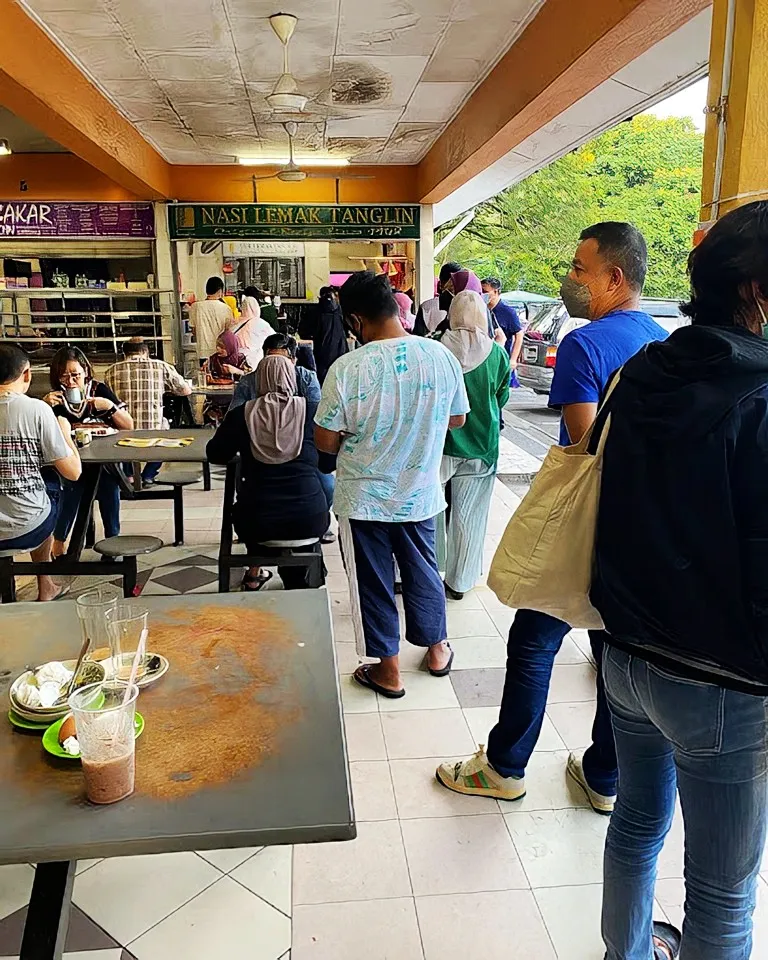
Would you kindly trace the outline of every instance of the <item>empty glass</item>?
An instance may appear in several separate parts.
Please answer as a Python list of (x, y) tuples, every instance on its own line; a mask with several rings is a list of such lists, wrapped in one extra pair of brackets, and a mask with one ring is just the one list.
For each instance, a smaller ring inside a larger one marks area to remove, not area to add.
[(138, 654), (138, 672), (135, 679), (140, 679), (146, 671), (149, 609), (135, 606), (128, 602), (122, 602), (117, 604), (105, 614), (112, 652), (112, 678), (122, 681), (130, 680), (133, 663)]
[[(83, 639), (89, 639), (89, 652), (91, 656), (101, 649), (109, 647), (110, 656), (119, 655), (120, 649), (113, 648), (107, 624), (107, 613), (114, 610), (120, 597), (120, 593), (112, 586), (102, 585), (80, 595), (76, 601), (76, 608), (81, 624)], [(106, 658), (106, 652), (100, 660)]]

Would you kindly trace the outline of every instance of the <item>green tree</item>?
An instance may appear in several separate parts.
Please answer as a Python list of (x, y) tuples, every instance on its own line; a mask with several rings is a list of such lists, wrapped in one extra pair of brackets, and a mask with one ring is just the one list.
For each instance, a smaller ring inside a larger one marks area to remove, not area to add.
[(481, 275), (498, 275), (507, 289), (521, 289), (556, 296), (582, 229), (598, 220), (629, 220), (643, 231), (649, 246), (649, 272), (645, 295), (669, 298), (683, 297), (687, 291), (685, 265), (698, 219), (703, 149), (703, 138), (690, 119), (662, 119), (643, 114), (612, 129), (478, 207), (475, 218), (443, 253), (442, 261), (457, 260)]

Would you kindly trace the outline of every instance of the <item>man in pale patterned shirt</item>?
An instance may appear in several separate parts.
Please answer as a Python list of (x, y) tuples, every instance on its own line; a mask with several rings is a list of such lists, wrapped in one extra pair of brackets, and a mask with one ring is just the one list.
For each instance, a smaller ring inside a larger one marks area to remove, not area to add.
[(230, 327), (234, 320), (234, 316), (231, 309), (222, 299), (224, 292), (224, 284), (220, 277), (215, 276), (208, 279), (206, 286), (206, 299), (194, 303), (190, 308), (190, 323), (194, 330), (198, 359), (201, 363), (209, 358), (215, 351), (217, 338), (222, 332)]
[(381, 661), (359, 667), (353, 679), (384, 697), (395, 699), (405, 695), (399, 665), (400, 625), (394, 590), (394, 565), (397, 560), (401, 576), (407, 642), (425, 648), (426, 667), (433, 676), (447, 676), (454, 656), (447, 642), (446, 598), (435, 555), (436, 516), (446, 508), (439, 470), (448, 429), (463, 427), (469, 408), (461, 367), (451, 352), (434, 340), (410, 336), (401, 324), (397, 305), (386, 276), (364, 271), (352, 274), (340, 289), (340, 304), (362, 346), (336, 360), (328, 371), (315, 417), (317, 450), (338, 456), (334, 510), (338, 516), (349, 577), (356, 635), (361, 627), (366, 654)]
[[(150, 358), (147, 344), (141, 339), (127, 341), (123, 346), (124, 360), (113, 365), (105, 372), (105, 382), (124, 402), (134, 421), (134, 428), (138, 430), (159, 430), (168, 426), (163, 416), (163, 397), (166, 392), (181, 396), (191, 395), (192, 385), (180, 375), (173, 366), (159, 359)], [(147, 463), (142, 472), (142, 483), (147, 484), (153, 483), (160, 469), (161, 463)]]

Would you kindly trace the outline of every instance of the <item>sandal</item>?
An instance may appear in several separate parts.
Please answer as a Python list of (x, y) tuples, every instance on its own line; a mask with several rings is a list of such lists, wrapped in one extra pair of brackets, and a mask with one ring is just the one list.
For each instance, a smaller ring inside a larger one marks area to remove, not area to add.
[(363, 664), (354, 672), (353, 677), (358, 684), (375, 692), (388, 699), (399, 699), (405, 696), (406, 690), (402, 689), (395, 691), (384, 687), (379, 684), (369, 675), (373, 664)]
[(445, 667), (438, 670), (428, 667), (427, 668), (431, 676), (436, 677), (445, 677), (450, 674), (455, 654), (449, 643), (448, 648), (450, 651), (450, 657)]
[(674, 960), (678, 957), (681, 945), (681, 934), (679, 930), (672, 925), (668, 923), (660, 921), (653, 921), (653, 934), (654, 940), (660, 941), (669, 953), (659, 946), (654, 943), (654, 960)]
[(272, 571), (266, 571), (258, 576), (253, 576), (248, 573), (245, 574), (241, 582), (242, 587), (244, 592), (256, 592), (261, 590), (267, 582), (272, 579), (273, 575)]

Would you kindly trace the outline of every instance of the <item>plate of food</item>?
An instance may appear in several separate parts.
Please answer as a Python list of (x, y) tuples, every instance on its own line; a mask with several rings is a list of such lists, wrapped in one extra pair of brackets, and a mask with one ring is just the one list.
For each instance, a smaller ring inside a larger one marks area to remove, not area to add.
[[(74, 660), (52, 661), (26, 671), (13, 682), (9, 694), (12, 711), (20, 718), (33, 723), (47, 721), (49, 724), (70, 712), (67, 700), (69, 687), (78, 661)], [(92, 683), (101, 682), (105, 677), (105, 669), (101, 663), (83, 661), (73, 689)]]
[[(44, 749), (52, 755), (62, 759), (80, 760), (80, 751), (76, 736), (74, 716), (70, 713), (46, 729), (42, 739)], [(145, 724), (143, 716), (137, 712), (134, 717), (134, 728), (136, 740), (140, 737), (144, 730)]]

